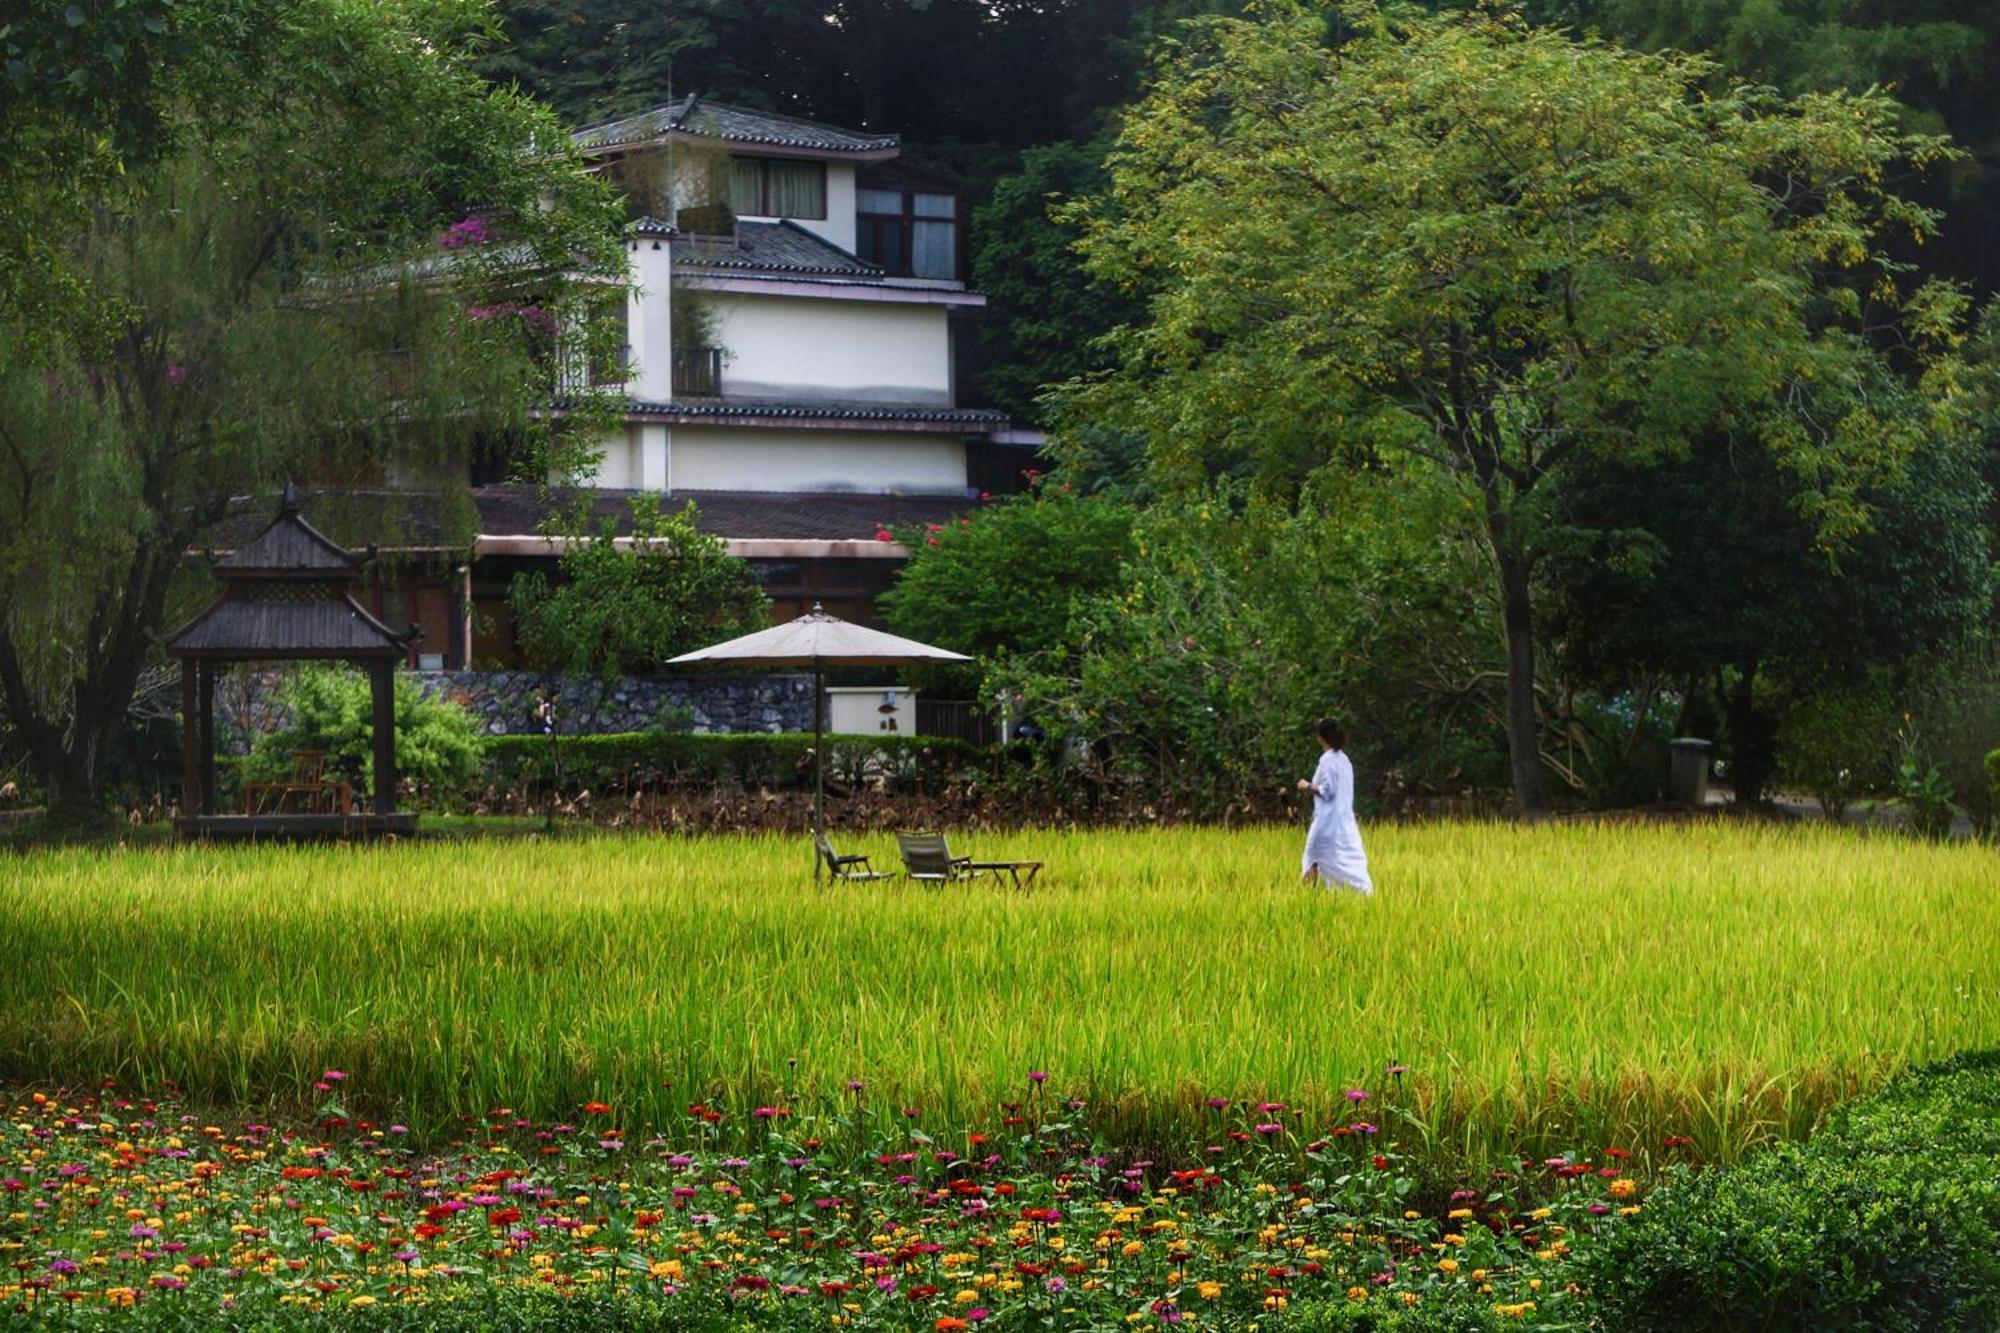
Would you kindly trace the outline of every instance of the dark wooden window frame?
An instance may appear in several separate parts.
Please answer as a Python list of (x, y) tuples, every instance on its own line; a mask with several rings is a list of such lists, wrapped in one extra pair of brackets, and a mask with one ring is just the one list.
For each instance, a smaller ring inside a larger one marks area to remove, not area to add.
[(897, 194), (901, 202), (900, 213), (883, 213), (857, 209), (857, 252), (867, 255), (860, 238), (865, 230), (870, 230), (883, 223), (894, 223), (900, 226), (902, 241), (899, 265), (884, 265), (890, 276), (914, 277), (915, 226), (917, 222), (937, 223), (947, 220), (915, 213), (916, 194), (948, 195), (954, 200), (953, 215), (949, 220), (953, 227), (953, 273), (949, 281), (964, 281), (966, 254), (966, 211), (963, 198), (958, 191), (938, 187), (907, 185), (868, 185), (857, 182), (857, 189)]

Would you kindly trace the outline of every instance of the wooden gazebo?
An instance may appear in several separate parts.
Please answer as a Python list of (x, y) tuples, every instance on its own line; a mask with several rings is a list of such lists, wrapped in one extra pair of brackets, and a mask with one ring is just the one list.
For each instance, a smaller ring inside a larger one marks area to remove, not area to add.
[[(224, 587), (220, 597), (171, 638), (165, 651), (181, 663), (184, 761), (182, 814), (177, 827), (183, 835), (210, 837), (367, 836), (415, 831), (416, 815), (396, 811), (393, 673), (417, 631), (394, 632), (356, 602), (350, 593), (365, 562), (320, 533), (301, 515), (295, 490), (287, 484), (277, 517), (252, 539), (213, 563)], [(214, 719), (215, 684), (220, 671), (230, 663), (303, 660), (350, 662), (365, 669), (371, 679), (373, 714), (372, 796), (370, 809), (225, 813), (217, 808)]]

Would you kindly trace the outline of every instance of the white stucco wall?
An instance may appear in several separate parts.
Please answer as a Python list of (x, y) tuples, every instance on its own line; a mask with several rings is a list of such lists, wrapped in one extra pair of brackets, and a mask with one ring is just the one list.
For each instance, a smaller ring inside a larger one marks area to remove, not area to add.
[(915, 305), (708, 293), (724, 351), (723, 390), (726, 397), (758, 399), (804, 398), (946, 405), (952, 401), (951, 338), (946, 308), (936, 305)]
[(629, 252), (632, 286), (627, 298), (627, 330), (632, 370), (626, 388), (631, 397), (658, 402), (672, 396), (671, 278), (670, 252), (665, 237), (637, 236)]
[[(965, 445), (960, 437), (800, 429), (796, 431), (681, 425), (666, 430), (671, 490), (723, 490), (777, 492), (843, 492), (963, 495), (967, 481)], [(600, 486), (632, 484), (600, 480)]]
[(618, 430), (606, 437), (598, 466), (590, 481), (590, 485), (610, 489), (629, 489), (638, 487), (641, 463), (639, 443), (642, 427), (632, 426)]

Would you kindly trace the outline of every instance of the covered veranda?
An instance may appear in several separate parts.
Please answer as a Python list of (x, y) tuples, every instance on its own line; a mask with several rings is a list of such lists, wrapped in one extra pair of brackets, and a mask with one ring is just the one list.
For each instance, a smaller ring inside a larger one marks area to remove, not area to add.
[[(295, 490), (287, 485), (277, 516), (253, 539), (213, 563), (223, 589), (217, 599), (170, 639), (165, 651), (181, 665), (183, 732), (183, 795), (177, 831), (184, 836), (215, 838), (364, 837), (415, 832), (416, 815), (396, 810), (394, 670), (407, 653), (415, 631), (394, 632), (356, 602), (352, 594), (365, 562), (316, 530), (300, 513)], [(234, 664), (277, 661), (345, 662), (363, 669), (371, 680), (372, 758), (367, 809), (353, 809), (343, 786), (314, 780), (311, 786), (334, 797), (332, 809), (316, 798), (302, 808), (263, 809), (246, 796), (241, 811), (224, 811), (218, 802), (215, 713), (216, 684), (221, 673)]]

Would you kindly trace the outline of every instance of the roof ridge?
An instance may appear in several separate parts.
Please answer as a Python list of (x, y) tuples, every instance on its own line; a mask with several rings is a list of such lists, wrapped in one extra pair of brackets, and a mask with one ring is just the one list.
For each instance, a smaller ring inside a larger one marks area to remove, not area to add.
[[(900, 142), (900, 134), (853, 128), (788, 112), (769, 110), (700, 98), (703, 104), (717, 109), (751, 116), (766, 117), (814, 129), (825, 130), (856, 137)], [(693, 103), (698, 95), (690, 94), (689, 101)]]

